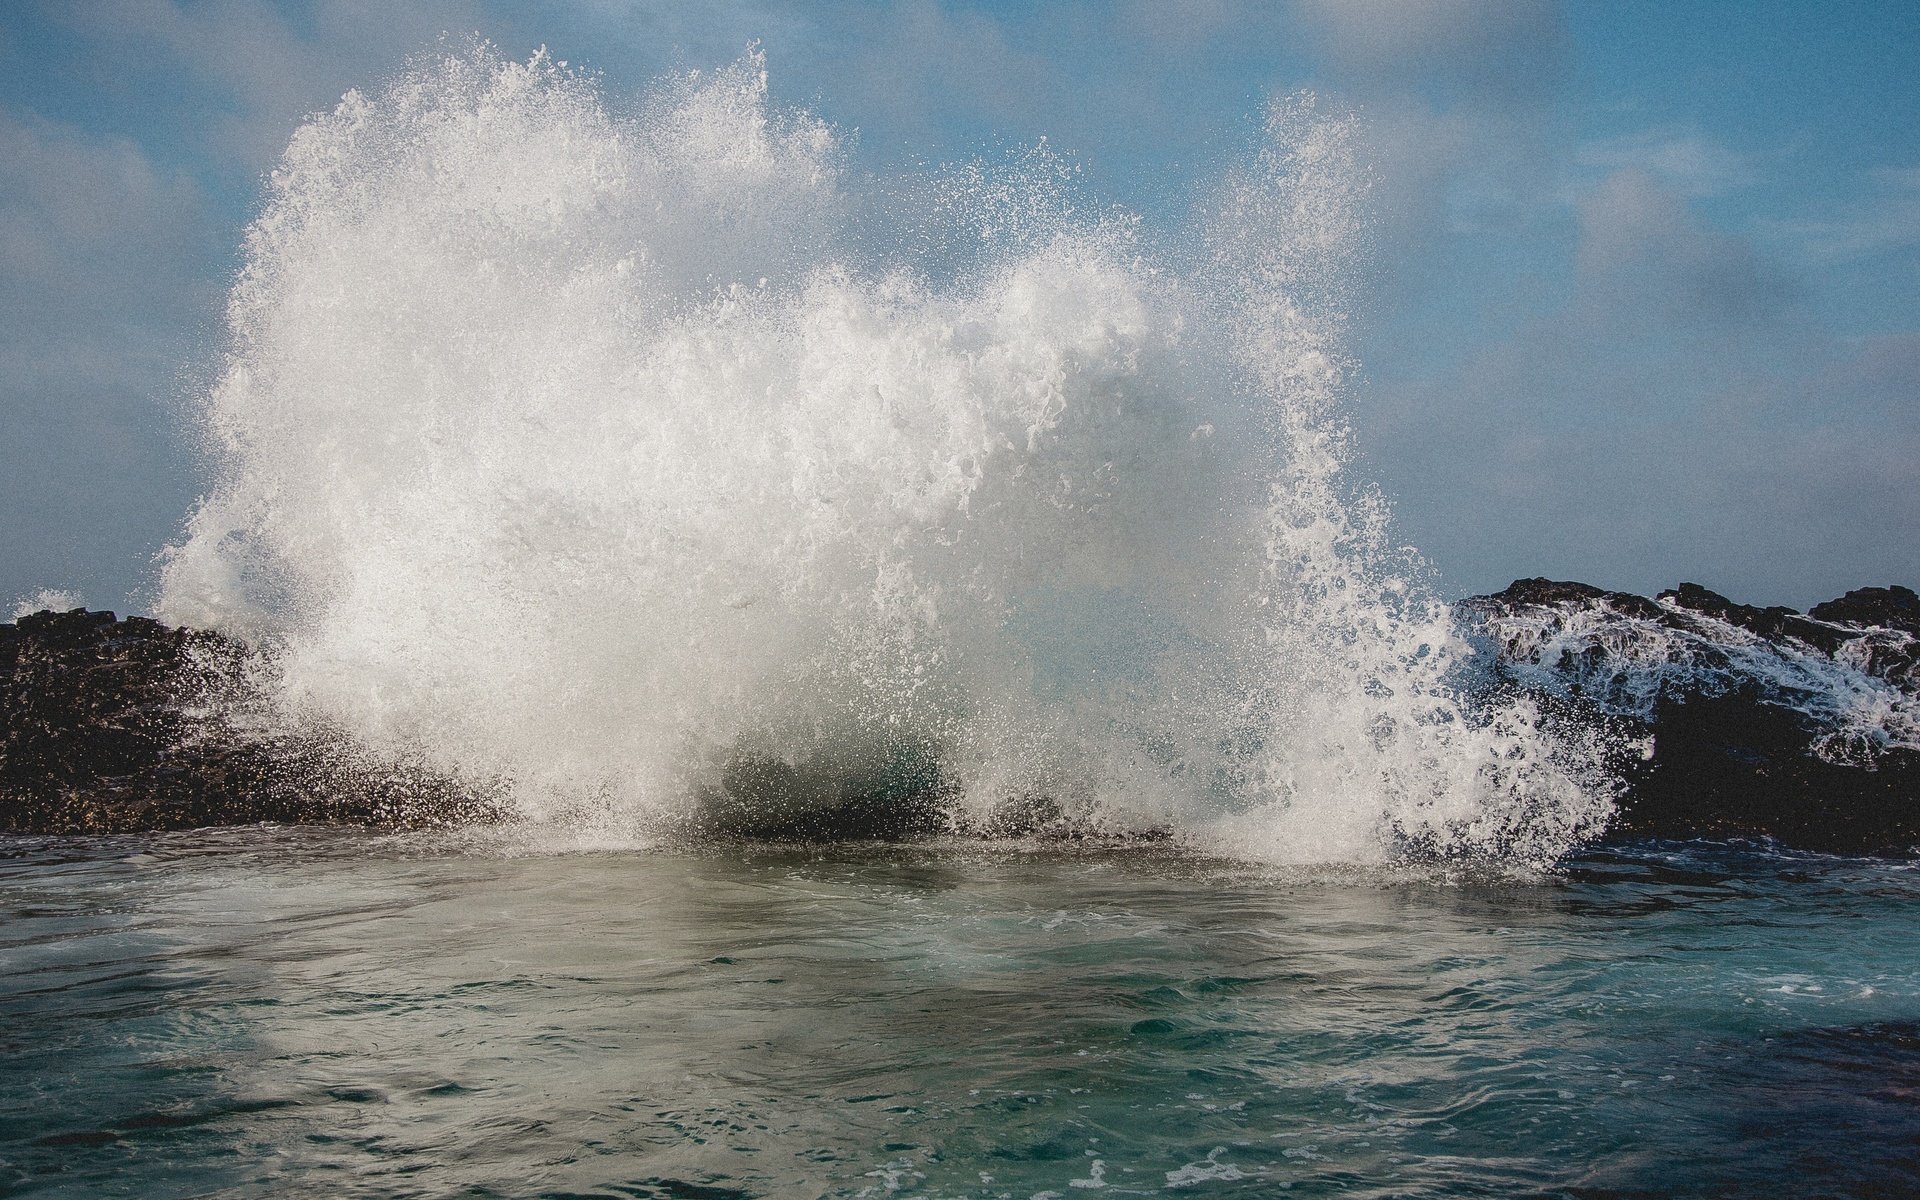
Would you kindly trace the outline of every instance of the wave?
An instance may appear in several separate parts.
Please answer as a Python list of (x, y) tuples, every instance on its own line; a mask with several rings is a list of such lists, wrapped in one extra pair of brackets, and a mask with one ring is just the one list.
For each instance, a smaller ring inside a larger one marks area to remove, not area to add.
[(1548, 863), (1605, 823), (1610, 787), (1521, 700), (1473, 700), (1460, 686), (1473, 658), (1417, 554), (1393, 545), (1384, 498), (1351, 478), (1343, 314), (1366, 226), (1357, 123), (1299, 95), (1272, 104), (1258, 149), (1199, 196), (1193, 220), (1165, 236), (1074, 194), (1070, 173), (1040, 153), (879, 184), (852, 170), (837, 130), (770, 101), (759, 55), (611, 105), (592, 79), (541, 56), (516, 63), (484, 47), (423, 62), (378, 93), (354, 93), (297, 132), (275, 173), (229, 305), (230, 348), (201, 415), (215, 477), (163, 566), (162, 616), (243, 636), (262, 653), (264, 695), (279, 720), (337, 727), (358, 744), (504, 791), (527, 820), (659, 834), (776, 809), (914, 806), (950, 828), (1160, 832), (1206, 848), (1280, 861), (1374, 861), (1420, 854)]

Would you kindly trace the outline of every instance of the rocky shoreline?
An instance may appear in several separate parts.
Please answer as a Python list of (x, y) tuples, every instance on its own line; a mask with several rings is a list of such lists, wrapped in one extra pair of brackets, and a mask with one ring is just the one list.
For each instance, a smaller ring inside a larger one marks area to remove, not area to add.
[[(1920, 598), (1906, 588), (1863, 588), (1804, 613), (1742, 605), (1690, 583), (1651, 598), (1573, 583), (1531, 578), (1455, 606), (1463, 630), (1484, 648), (1485, 687), (1536, 697), (1547, 720), (1603, 731), (1625, 786), (1610, 837), (1764, 837), (1811, 851), (1920, 853)], [(313, 729), (291, 732), (246, 716), (250, 656), (243, 645), (214, 633), (169, 627), (150, 619), (78, 610), (37, 613), (0, 626), (0, 832), (99, 834), (260, 823), (339, 823), (399, 829), (499, 820), (503, 806), (423, 769), (366, 760), (344, 735)]]

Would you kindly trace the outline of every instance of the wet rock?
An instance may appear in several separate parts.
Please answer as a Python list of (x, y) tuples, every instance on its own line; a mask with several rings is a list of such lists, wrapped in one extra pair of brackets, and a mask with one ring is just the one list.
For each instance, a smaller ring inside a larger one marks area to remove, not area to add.
[(1822, 603), (1809, 610), (1808, 616), (1822, 621), (1888, 628), (1920, 636), (1920, 596), (1907, 587), (1895, 586), (1885, 588), (1871, 587), (1852, 590), (1840, 598)]
[[(1610, 729), (1626, 787), (1615, 832), (1624, 836), (1771, 837), (1805, 849), (1911, 853), (1920, 843), (1920, 597), (1902, 587), (1860, 589), (1805, 613), (1743, 605), (1691, 583), (1650, 598), (1569, 582), (1532, 578), (1456, 607), (1467, 627), (1490, 648), (1488, 688), (1531, 691), (1552, 719)], [(78, 610), (36, 614), (0, 627), (0, 829), (52, 833), (103, 833), (268, 822), (339, 822), (394, 827), (472, 823), (502, 816), (500, 799), (411, 764), (371, 761), (340, 732), (261, 720), (247, 680), (260, 664), (245, 646), (216, 634)], [(714, 832), (782, 837), (913, 836), (939, 827), (939, 776), (930, 758), (903, 753), (854, 776), (742, 759), (703, 811)]]
[(112, 612), (36, 613), (0, 627), (0, 830), (43, 833), (107, 833), (272, 822), (340, 822), (398, 827), (483, 819), (495, 811), (489, 801), (428, 772), (402, 764), (371, 764), (341, 736), (317, 729), (281, 730), (240, 720), (251, 658), (245, 647), (218, 634), (173, 628), (143, 617), (116, 620)]
[(1517, 580), (1501, 592), (1490, 596), (1469, 598), (1461, 603), (1469, 606), (1484, 605), (1494, 609), (1534, 606), (1545, 607), (1606, 605), (1628, 615), (1659, 619), (1666, 615), (1659, 605), (1635, 594), (1607, 590), (1588, 584), (1535, 577)]
[(1764, 608), (1736, 603), (1697, 584), (1683, 583), (1676, 589), (1659, 594), (1660, 601), (1706, 615), (1751, 632), (1770, 641), (1793, 638), (1821, 649), (1830, 655), (1854, 635), (1825, 622), (1812, 620), (1789, 608), (1778, 606)]
[(1570, 582), (1530, 579), (1456, 606), (1469, 629), (1489, 646), (1497, 685), (1536, 694), (1552, 719), (1607, 728), (1622, 751), (1612, 765), (1627, 783), (1613, 831), (1619, 836), (1769, 837), (1800, 848), (1839, 852), (1920, 853), (1920, 689), (1915, 688), (1920, 599), (1903, 587), (1861, 589), (1802, 614), (1787, 608), (1743, 605), (1690, 582), (1651, 599)]
[(1662, 698), (1652, 725), (1654, 756), (1632, 775), (1616, 828), (1617, 834), (1683, 838), (1769, 837), (1797, 848), (1844, 853), (1911, 853), (1920, 851), (1920, 753), (1904, 747), (1886, 747), (1871, 757), (1837, 761), (1821, 753), (1820, 731), (1801, 715), (1750, 691), (1719, 695), (1676, 695)]
[(895, 747), (894, 752), (855, 771), (841, 765), (794, 764), (765, 756), (742, 756), (727, 766), (718, 788), (703, 796), (692, 833), (791, 841), (896, 840), (936, 833), (945, 827), (937, 759), (913, 748)]

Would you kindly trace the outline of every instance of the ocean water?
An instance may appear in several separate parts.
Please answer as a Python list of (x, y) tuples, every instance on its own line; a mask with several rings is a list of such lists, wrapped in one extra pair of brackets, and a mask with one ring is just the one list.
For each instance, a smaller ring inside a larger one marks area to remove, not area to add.
[(38, 1196), (1073, 1197), (1086, 1194), (1193, 1196), (1902, 1196), (1920, 1193), (1920, 875), (1911, 864), (1797, 855), (1759, 848), (1651, 844), (1586, 853), (1549, 876), (1440, 875), (1410, 869), (1258, 868), (1164, 847), (969, 841), (803, 847), (737, 843), (586, 853), (535, 852), (501, 838), (256, 829), (96, 841), (9, 840), (0, 846), (0, 1194)]

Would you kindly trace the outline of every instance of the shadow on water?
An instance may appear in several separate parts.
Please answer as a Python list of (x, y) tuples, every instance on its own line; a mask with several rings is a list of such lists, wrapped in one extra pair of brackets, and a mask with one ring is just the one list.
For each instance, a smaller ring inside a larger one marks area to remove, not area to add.
[(1737, 1154), (1782, 1156), (1794, 1174), (1827, 1190), (1891, 1196), (1920, 1196), (1920, 1022), (1910, 1020), (1795, 1031), (1778, 1035), (1755, 1047), (1729, 1080), (1729, 1108), (1740, 1115), (1732, 1124)]

